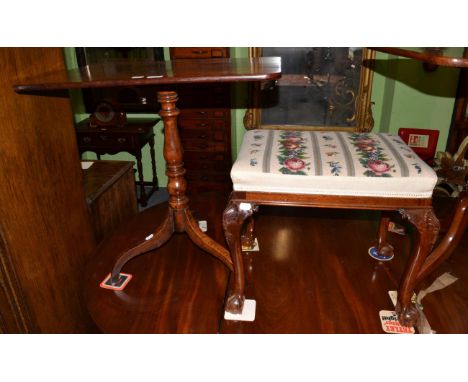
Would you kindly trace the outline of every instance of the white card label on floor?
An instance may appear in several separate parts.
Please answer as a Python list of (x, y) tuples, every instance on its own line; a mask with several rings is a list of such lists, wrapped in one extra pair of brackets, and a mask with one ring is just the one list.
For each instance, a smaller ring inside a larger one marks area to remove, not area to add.
[(198, 221), (199, 226), (202, 232), (207, 232), (207, 221), (201, 220), (202, 221)]
[(409, 327), (403, 326), (399, 323), (397, 315), (395, 311), (382, 310), (379, 313), (380, 318), (383, 331), (387, 333), (398, 334), (414, 334), (415, 332), (414, 327)]
[(225, 320), (244, 321), (249, 321), (251, 322), (255, 320), (256, 306), (256, 300), (253, 300), (245, 299), (243, 309), (241, 314), (233, 314), (226, 311), (225, 310), (224, 318)]
[(254, 244), (252, 248), (244, 246), (242, 246), (242, 251), (246, 251), (244, 252), (251, 251), (259, 251), (259, 247), (258, 242), (256, 237), (254, 240)]

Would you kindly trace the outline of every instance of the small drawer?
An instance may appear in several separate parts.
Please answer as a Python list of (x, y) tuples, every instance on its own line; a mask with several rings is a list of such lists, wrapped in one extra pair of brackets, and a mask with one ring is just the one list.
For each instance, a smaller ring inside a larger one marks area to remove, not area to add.
[(185, 151), (196, 151), (219, 152), (225, 152), (225, 146), (224, 142), (215, 142), (207, 140), (199, 139), (185, 139), (187, 140), (182, 139), (182, 143)]
[(230, 116), (230, 109), (181, 109), (180, 112), (179, 120), (182, 119), (225, 119)]
[(200, 140), (212, 142), (225, 142), (225, 131), (207, 130), (198, 130), (192, 129), (194, 130), (187, 130), (182, 132), (181, 137), (182, 140)]
[(212, 153), (203, 151), (199, 152), (195, 151), (188, 151), (184, 153), (184, 161), (185, 163), (192, 162), (213, 162), (213, 161), (225, 163), (228, 162), (229, 166), (231, 165), (231, 161), (226, 160), (226, 156), (223, 152), (219, 153)]
[(227, 57), (227, 48), (197, 47), (179, 47), (175, 48), (171, 48), (171, 54), (172, 58), (177, 59), (185, 59), (202, 58), (206, 58)]
[(178, 126), (183, 130), (201, 129), (206, 130), (224, 130), (226, 127), (226, 121), (221, 119), (217, 120), (211, 119), (198, 119), (180, 118), (178, 121)]
[(98, 131), (94, 133), (84, 133), (78, 134), (78, 145), (82, 148), (132, 148), (137, 146), (136, 137), (129, 134), (120, 134), (104, 133)]

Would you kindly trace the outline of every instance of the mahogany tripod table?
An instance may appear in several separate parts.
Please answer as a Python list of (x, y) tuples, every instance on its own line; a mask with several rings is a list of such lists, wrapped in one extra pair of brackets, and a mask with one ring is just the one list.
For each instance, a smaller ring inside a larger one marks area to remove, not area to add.
[[(34, 78), (27, 79), (15, 86), (15, 91), (21, 93), (63, 96), (62, 90), (107, 87), (161, 85), (168, 89), (171, 85), (205, 83), (219, 83), (269, 81), (281, 78), (281, 59), (277, 57), (263, 58), (184, 60), (153, 62), (138, 62), (124, 63), (117, 61), (89, 65), (85, 67), (66, 71), (51, 72)], [(202, 249), (219, 259), (232, 271), (233, 267), (231, 257), (226, 249), (201, 231), (189, 208), (189, 201), (186, 195), (185, 171), (183, 160), (183, 149), (177, 126), (177, 117), (180, 111), (175, 107), (178, 97), (176, 92), (171, 90), (162, 90), (157, 92), (157, 99), (161, 106), (159, 113), (164, 123), (164, 157), (166, 161), (166, 172), (168, 179), (169, 204), (165, 219), (158, 228), (128, 245), (128, 250), (118, 255), (112, 270), (109, 285), (119, 287), (123, 281), (120, 272), (125, 264), (132, 258), (161, 246), (176, 232), (186, 232), (192, 241)], [(155, 104), (155, 111), (159, 108)]]

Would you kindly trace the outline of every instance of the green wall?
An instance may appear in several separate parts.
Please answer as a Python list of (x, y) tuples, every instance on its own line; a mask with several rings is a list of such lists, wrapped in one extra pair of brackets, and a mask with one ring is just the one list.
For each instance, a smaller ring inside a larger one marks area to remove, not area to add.
[[(435, 72), (428, 72), (424, 71), (420, 62), (396, 57), (377, 52), (372, 92), (373, 112), (375, 123), (374, 131), (396, 133), (400, 127), (439, 129), (440, 135), (437, 150), (441, 151), (445, 150), (452, 115), (457, 84), (459, 73), (458, 69), (439, 67)], [(243, 120), (245, 108), (232, 108), (231, 117), (232, 117), (231, 142), (233, 156), (235, 160), (244, 133)], [(164, 187), (167, 183), (163, 154), (163, 144), (162, 121), (154, 127), (156, 146), (157, 173), (160, 186)], [(235, 105), (245, 105), (247, 85), (242, 83), (232, 85), (232, 95)], [(76, 122), (89, 116), (84, 111), (80, 92), (71, 93)], [(151, 165), (148, 145), (143, 150), (144, 180), (151, 181)], [(72, 68), (77, 66), (74, 48), (64, 48), (64, 55), (67, 66)], [(116, 155), (104, 155), (101, 159), (135, 161), (134, 157), (126, 153), (120, 153)], [(231, 57), (248, 57), (248, 48), (244, 47), (229, 48)], [(463, 48), (449, 48), (445, 54), (455, 54), (463, 52)], [(95, 155), (91, 153), (85, 153), (83, 159), (94, 159)], [(133, 115), (133, 117), (156, 117), (155, 113), (143, 115)], [(169, 48), (164, 48), (165, 57), (169, 57)]]
[[(378, 53), (376, 59), (373, 87), (372, 99), (375, 103), (374, 107), (375, 131), (388, 132), (396, 134), (400, 127), (435, 129), (440, 131), (437, 151), (444, 151), (446, 146), (452, 116), (459, 73), (459, 69), (439, 67), (435, 72), (428, 72), (423, 69), (422, 63), (416, 61)], [(455, 55), (463, 53), (463, 48), (447, 48), (445, 55)]]

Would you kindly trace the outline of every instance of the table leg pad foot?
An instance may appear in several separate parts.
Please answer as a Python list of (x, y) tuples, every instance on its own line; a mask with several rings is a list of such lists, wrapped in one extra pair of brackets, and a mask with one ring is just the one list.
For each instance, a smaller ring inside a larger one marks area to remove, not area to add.
[(133, 276), (130, 274), (123, 273), (119, 273), (119, 278), (117, 282), (113, 283), (111, 281), (111, 273), (109, 273), (104, 280), (100, 283), (100, 287), (106, 289), (115, 290), (119, 291), (123, 290), (130, 281)]

